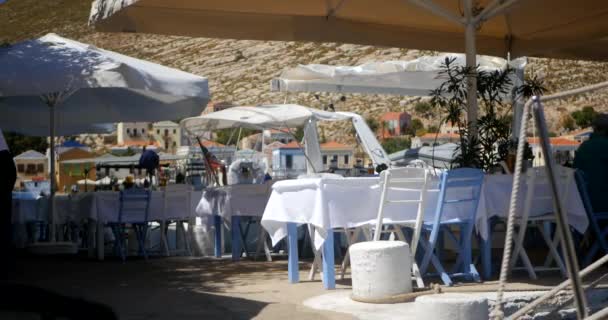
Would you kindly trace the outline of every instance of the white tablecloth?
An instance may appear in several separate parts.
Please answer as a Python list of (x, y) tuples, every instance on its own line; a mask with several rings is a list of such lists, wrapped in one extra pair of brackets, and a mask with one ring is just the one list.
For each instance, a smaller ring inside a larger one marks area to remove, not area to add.
[[(271, 236), (275, 244), (287, 235), (286, 222), (311, 224), (316, 227), (315, 246), (320, 249), (328, 229), (354, 227), (375, 222), (380, 197), (379, 178), (346, 178), (344, 179), (304, 179), (277, 182), (274, 186), (262, 219), (262, 224)], [(513, 176), (504, 175), (487, 175), (485, 180), (476, 214), (476, 229), (482, 237), (488, 238), (487, 221), (491, 216), (504, 216), (508, 214), (510, 196)], [(588, 223), (584, 208), (574, 181), (567, 203), (569, 223), (578, 230), (584, 232)], [(385, 221), (414, 221), (417, 213), (417, 204), (391, 204), (385, 208)], [(438, 179), (433, 179), (429, 186), (425, 211), (425, 221), (432, 221), (435, 215), (438, 191)], [(461, 203), (456, 205), (449, 205), (444, 212), (443, 221), (468, 216), (471, 209), (469, 203)], [(552, 204), (550, 200), (534, 202), (530, 215), (541, 215), (553, 210)], [(402, 194), (402, 199), (407, 198), (413, 199), (420, 193), (412, 193), (411, 197)], [(456, 189), (451, 192), (460, 193), (469, 191)]]
[[(100, 192), (79, 193), (74, 195), (55, 195), (55, 223), (63, 223), (69, 221), (82, 221), (88, 219), (104, 222), (114, 222), (118, 220), (120, 201), (119, 202), (120, 192), (104, 191)], [(190, 191), (190, 203), (184, 203), (183, 198), (176, 196), (172, 198), (171, 194), (167, 199), (167, 210), (165, 210), (165, 199), (163, 191), (152, 191), (149, 209), (149, 220), (165, 220), (169, 218), (191, 218), (196, 216), (195, 208), (201, 196), (201, 191)], [(28, 198), (15, 194), (13, 201), (13, 223), (23, 223), (31, 221), (48, 221), (48, 198)]]
[(196, 208), (196, 213), (200, 216), (218, 215), (229, 221), (232, 216), (253, 216), (262, 217), (269, 196), (271, 185), (270, 181), (264, 184), (244, 184), (205, 189)]

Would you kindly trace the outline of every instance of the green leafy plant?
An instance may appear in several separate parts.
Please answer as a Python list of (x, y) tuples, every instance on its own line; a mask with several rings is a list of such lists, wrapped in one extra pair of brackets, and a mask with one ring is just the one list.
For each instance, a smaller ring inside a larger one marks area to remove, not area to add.
[[(431, 104), (443, 111), (445, 115), (441, 120), (442, 124), (450, 122), (457, 126), (459, 134), (459, 141), (453, 165), (463, 167), (474, 167), (487, 171), (493, 168), (506, 159), (513, 146), (517, 144), (511, 140), (511, 129), (512, 109), (503, 97), (508, 96), (513, 83), (510, 76), (514, 72), (510, 68), (500, 71), (487, 72), (468, 67), (455, 65), (453, 59), (446, 58), (439, 73), (440, 77), (446, 79), (439, 87), (431, 92)], [(482, 115), (477, 119), (475, 127), (471, 127), (464, 118), (467, 108), (467, 79), (472, 76), (477, 78), (477, 97)], [(515, 89), (515, 93), (524, 96), (537, 94), (545, 92), (541, 82), (535, 78), (532, 83)], [(532, 152), (527, 153), (530, 157)]]

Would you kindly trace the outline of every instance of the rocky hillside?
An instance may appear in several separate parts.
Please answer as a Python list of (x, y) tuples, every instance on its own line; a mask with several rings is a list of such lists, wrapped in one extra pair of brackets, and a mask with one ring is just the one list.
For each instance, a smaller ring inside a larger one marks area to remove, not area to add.
[[(214, 101), (231, 101), (237, 104), (277, 103), (286, 101), (317, 107), (338, 101), (339, 96), (323, 95), (318, 102), (312, 94), (295, 94), (287, 95), (269, 92), (269, 81), (284, 69), (298, 64), (317, 63), (352, 65), (366, 62), (416, 58), (421, 55), (433, 53), (414, 50), (328, 43), (272, 42), (224, 40), (200, 38), (173, 37), (139, 34), (111, 34), (94, 32), (86, 24), (91, 1), (77, 0), (9, 0), (4, 5), (0, 5), (0, 41), (13, 42), (53, 32), (104, 48), (208, 77)], [(528, 71), (539, 75), (545, 79), (547, 88), (552, 92), (608, 80), (608, 63), (541, 59), (531, 59)], [(420, 98), (373, 95), (354, 95), (347, 95), (346, 103), (336, 103), (336, 109), (357, 112), (365, 116), (377, 117), (387, 111), (407, 111), (418, 117), (413, 110), (414, 103)], [(602, 92), (550, 104), (548, 114), (553, 130), (557, 130), (557, 119), (564, 113), (586, 106), (592, 106), (599, 110), (608, 111), (608, 92)], [(350, 129), (341, 124), (332, 124), (325, 128), (325, 136), (345, 142), (350, 141)]]

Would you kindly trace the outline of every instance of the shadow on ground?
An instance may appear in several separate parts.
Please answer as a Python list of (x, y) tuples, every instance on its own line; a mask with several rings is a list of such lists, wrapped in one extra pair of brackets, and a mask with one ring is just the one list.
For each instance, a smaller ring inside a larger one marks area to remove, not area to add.
[(235, 263), (225, 260), (197, 258), (152, 258), (147, 261), (139, 259), (130, 259), (125, 263), (115, 260), (99, 262), (80, 257), (44, 257), (22, 256), (17, 259), (16, 267), (9, 282), (46, 289), (70, 297), (79, 298), (108, 305), (123, 319), (252, 319), (269, 303), (228, 296), (229, 292), (254, 281), (284, 277), (287, 281), (286, 264), (280, 261), (271, 263), (246, 261)]

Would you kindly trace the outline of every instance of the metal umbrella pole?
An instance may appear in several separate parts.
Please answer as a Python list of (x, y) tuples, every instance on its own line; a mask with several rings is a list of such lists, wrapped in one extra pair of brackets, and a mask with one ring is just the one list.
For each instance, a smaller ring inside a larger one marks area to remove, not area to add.
[(576, 258), (576, 254), (565, 211), (563, 208), (563, 203), (559, 196), (559, 192), (555, 176), (554, 166), (555, 165), (550, 146), (549, 137), (542, 105), (540, 100), (536, 95), (533, 99), (533, 117), (539, 132), (539, 139), (543, 156), (545, 160), (545, 165), (553, 200), (557, 227), (557, 231), (562, 240), (562, 245), (566, 267), (572, 286), (578, 319), (584, 319), (587, 315), (586, 300), (581, 279), (579, 275), (579, 267)]

